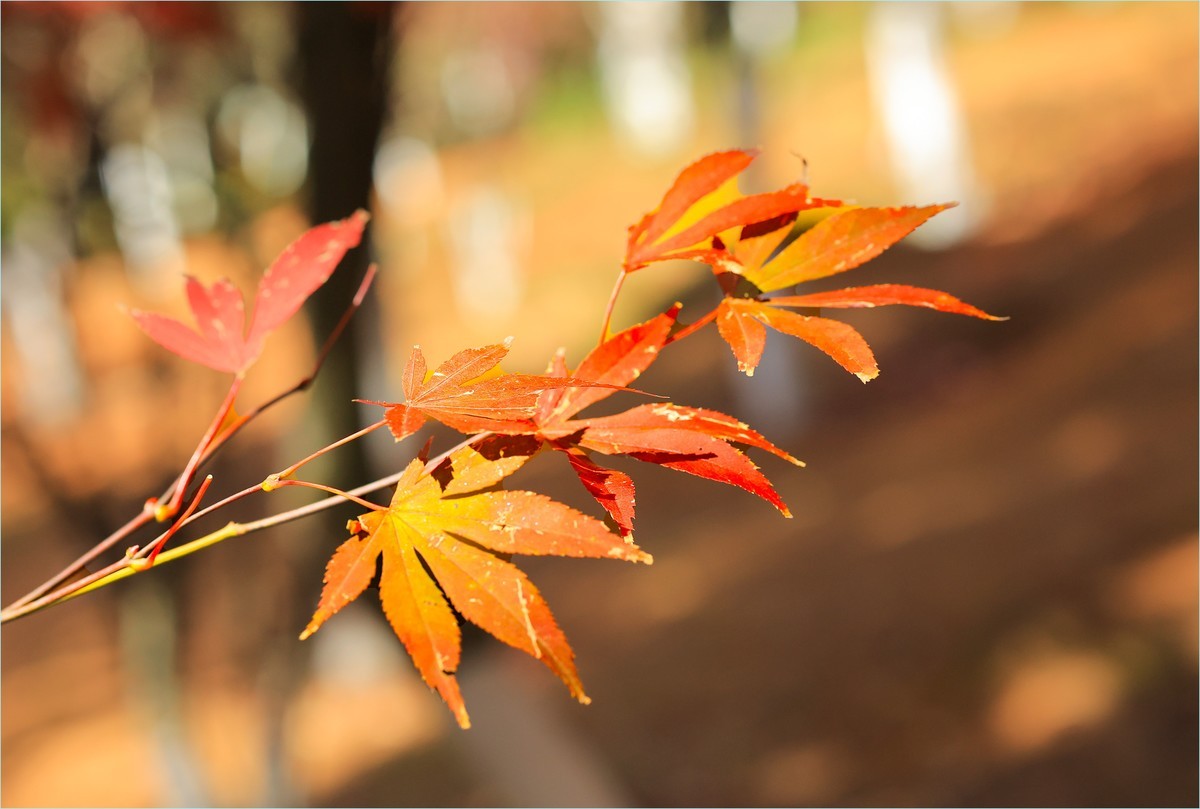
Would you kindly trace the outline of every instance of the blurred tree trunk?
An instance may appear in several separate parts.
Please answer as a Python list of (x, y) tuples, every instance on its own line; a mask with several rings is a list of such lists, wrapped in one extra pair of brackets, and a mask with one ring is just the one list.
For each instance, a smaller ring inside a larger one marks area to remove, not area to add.
[[(374, 157), (387, 105), (394, 4), (347, 2), (302, 2), (295, 5), (297, 33), (297, 79), (311, 137), (308, 173), (308, 213), (313, 224), (344, 218), (360, 208), (369, 209)], [(299, 805), (305, 802), (288, 770), (285, 733), (287, 705), (306, 676), (310, 645), (295, 642), (295, 631), (311, 614), (325, 557), (345, 535), (345, 510), (335, 509), (314, 518), (306, 527), (312, 541), (296, 542), (277, 537), (277, 563), (291, 567), (274, 617), (279, 627), (263, 676), (274, 699), (268, 708), (270, 733), (265, 805)], [(360, 406), (350, 400), (365, 393), (363, 369), (370, 354), (378, 350), (377, 301), (372, 293), (364, 303), (330, 353), (309, 395), (315, 433), (299, 455), (358, 430)], [(358, 288), (372, 253), (369, 227), (362, 245), (348, 254), (340, 267), (306, 305), (318, 346), (336, 327)], [(324, 457), (314, 474), (336, 486), (351, 488), (374, 478), (361, 442), (355, 442)]]
[[(309, 210), (313, 224), (346, 217), (357, 209), (369, 207), (373, 162), (387, 103), (394, 4), (349, 2), (306, 2), (297, 4), (298, 26), (299, 81), (312, 137), (309, 170)], [(374, 296), (370, 296), (330, 355), (314, 393), (314, 410), (320, 413), (332, 439), (359, 430), (357, 411), (350, 399), (362, 394), (361, 375), (364, 353), (375, 349), (377, 316)], [(333, 330), (351, 299), (370, 260), (370, 230), (362, 248), (352, 252), (309, 306), (317, 340), (321, 340)], [(366, 458), (359, 443), (339, 451), (338, 482), (365, 482)]]

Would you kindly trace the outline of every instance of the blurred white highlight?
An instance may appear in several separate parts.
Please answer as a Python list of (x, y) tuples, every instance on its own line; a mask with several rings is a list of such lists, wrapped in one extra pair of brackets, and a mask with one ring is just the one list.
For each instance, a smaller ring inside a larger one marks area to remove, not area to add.
[(666, 154), (679, 147), (692, 128), (694, 119), (689, 72), (683, 53), (682, 4), (674, 2), (639, 3), (635, 2), (613, 2), (598, 5), (602, 22), (599, 40), (599, 57), (603, 87), (608, 107), (619, 136), (637, 151), (649, 155)]
[(916, 203), (958, 201), (960, 206), (939, 215), (911, 235), (906, 242), (931, 249), (946, 248), (969, 236), (980, 218), (980, 201), (964, 126), (943, 54), (941, 8), (936, 3), (878, 3), (873, 7), (867, 30), (866, 51), (871, 92), (882, 119), (888, 154), (901, 198)]

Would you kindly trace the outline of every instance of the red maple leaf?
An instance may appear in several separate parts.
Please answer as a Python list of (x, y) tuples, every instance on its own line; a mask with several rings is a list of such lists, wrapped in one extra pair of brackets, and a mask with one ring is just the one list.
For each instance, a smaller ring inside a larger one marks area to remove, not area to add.
[[(614, 392), (606, 389), (580, 389), (544, 392), (537, 411), (538, 434), (554, 448), (566, 453), (573, 469), (585, 487), (614, 520), (623, 535), (631, 534), (635, 500), (634, 484), (627, 474), (595, 464), (587, 451), (625, 456), (741, 487), (767, 500), (787, 516), (791, 515), (766, 477), (733, 443), (761, 448), (797, 464), (801, 463), (740, 421), (721, 413), (665, 403), (638, 406), (612, 416), (588, 419), (573, 418), (581, 409)], [(593, 350), (572, 373), (573, 378), (625, 385), (637, 378), (655, 360), (668, 339), (680, 308), (677, 304), (663, 314), (618, 333)], [(561, 352), (552, 364), (550, 373), (564, 378), (568, 374)]]
[[(552, 447), (565, 453), (574, 472), (599, 505), (609, 513), (623, 536), (631, 536), (636, 494), (633, 481), (627, 474), (595, 464), (588, 453), (568, 438), (580, 428), (561, 429), (577, 412), (615, 392), (611, 387), (548, 390), (541, 395), (535, 417), (540, 435)], [(572, 376), (624, 387), (634, 381), (654, 362), (669, 336), (681, 306), (678, 302), (665, 312), (608, 338), (586, 356)], [(568, 374), (562, 350), (554, 358), (548, 373), (555, 378), (566, 378)]]
[(420, 346), (414, 346), (402, 375), (402, 386), (407, 401), (403, 403), (369, 402), (387, 407), (384, 419), (397, 442), (415, 432), (430, 418), (467, 434), (485, 431), (506, 434), (520, 434), (536, 432), (534, 418), (540, 395), (545, 391), (565, 391), (572, 388), (607, 388), (608, 394), (621, 386), (594, 381), (546, 376), (502, 373), (497, 366), (509, 352), (512, 337), (503, 343), (460, 351), (430, 373)]
[(136, 322), (152, 339), (171, 352), (219, 371), (242, 375), (260, 356), (268, 335), (296, 313), (307, 298), (328, 279), (347, 251), (359, 244), (369, 214), (361, 210), (346, 219), (317, 226), (302, 235), (281, 253), (260, 279), (252, 318), (247, 330), (242, 293), (227, 279), (220, 279), (207, 288), (191, 275), (186, 278), (187, 300), (196, 323), (195, 330), (172, 317), (135, 310), (131, 313)]

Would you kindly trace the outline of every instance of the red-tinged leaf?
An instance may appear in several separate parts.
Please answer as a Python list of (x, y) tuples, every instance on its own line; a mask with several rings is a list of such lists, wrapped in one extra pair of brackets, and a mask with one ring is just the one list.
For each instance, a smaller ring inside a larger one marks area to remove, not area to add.
[(878, 376), (878, 367), (871, 351), (864, 338), (848, 324), (826, 318), (802, 315), (772, 306), (770, 302), (764, 302), (745, 299), (726, 299), (721, 305), (737, 310), (745, 316), (752, 316), (776, 330), (802, 339), (824, 352), (865, 383)]
[(618, 527), (622, 536), (628, 537), (632, 535), (635, 509), (635, 489), (632, 479), (625, 473), (599, 466), (582, 449), (573, 446), (564, 450), (573, 469), (584, 486), (593, 497), (610, 515)]
[(389, 430), (397, 442), (416, 432), (427, 422), (425, 415), (419, 410), (404, 404), (389, 404), (385, 413), (385, 419)]
[(429, 374), (420, 373), (426, 363), (419, 347), (414, 347), (404, 374), (403, 384), (408, 401), (402, 404), (374, 402), (387, 407), (385, 418), (395, 439), (400, 440), (419, 428), (426, 418), (432, 418), (452, 428), (468, 434), (486, 431), (515, 434), (536, 432), (533, 420), (540, 395), (547, 390), (583, 387), (605, 387), (612, 390), (615, 386), (569, 378), (498, 373), (498, 364), (509, 351), (509, 340), (505, 343), (460, 351)]
[[(682, 306), (677, 303), (665, 312), (647, 321), (629, 328), (611, 337), (589, 353), (572, 375), (576, 379), (589, 381), (606, 387), (576, 387), (549, 394), (539, 403), (537, 421), (541, 424), (551, 424), (563, 420), (636, 380), (657, 357), (668, 336)], [(566, 371), (560, 355), (552, 367), (552, 373), (565, 376)]]
[(405, 366), (402, 377), (402, 389), (406, 398), (411, 400), (417, 396), (421, 387), (424, 383), (428, 373), (427, 364), (419, 346), (414, 346), (408, 361)]
[(469, 446), (459, 449), (433, 473), (427, 472), (421, 460), (414, 460), (401, 477), (389, 507), (363, 515), (350, 525), (366, 535), (352, 538), (336, 551), (328, 566), (321, 602), (303, 637), (310, 635), (327, 619), (364, 590), (374, 574), (377, 561), (382, 556), (380, 595), (385, 613), (427, 683), (441, 694), (464, 728), (470, 724), (454, 674), (460, 658), (460, 631), (451, 607), (498, 638), (541, 659), (566, 683), (577, 700), (587, 701), (573, 663), (573, 652), (535, 586), (513, 565), (497, 554), (544, 554), (621, 559), (649, 563), (653, 560), (632, 543), (607, 531), (603, 523), (536, 493), (521, 491), (482, 491), (500, 482), (525, 460), (529, 441), (484, 441), (482, 453)]
[(717, 481), (736, 485), (762, 497), (786, 514), (787, 510), (769, 482), (745, 456), (727, 442), (733, 441), (764, 449), (797, 464), (797, 460), (742, 423), (717, 412), (666, 404), (643, 405), (614, 416), (574, 421), (563, 425), (563, 431), (584, 429), (579, 441), (580, 446), (605, 454), (624, 454)]
[(567, 685), (573, 697), (583, 704), (590, 703), (574, 665), (574, 653), (538, 590), (518, 568), (498, 557), (448, 536), (433, 536), (422, 544), (420, 552), (449, 598), (462, 615), (502, 641), (539, 659)]
[(220, 372), (239, 373), (253, 360), (247, 358), (242, 334), (245, 320), (243, 300), (239, 291), (225, 278), (208, 287), (188, 275), (185, 284), (188, 302), (197, 326), (196, 331), (174, 319), (158, 314), (134, 310), (130, 313), (146, 334), (166, 349), (184, 358), (204, 365)]
[(946, 293), (936, 290), (893, 284), (881, 284), (804, 295), (772, 298), (770, 302), (773, 306), (832, 308), (871, 308), (879, 306), (898, 304), (925, 307), (939, 311), (998, 321), (1007, 319), (991, 315)]
[(359, 244), (370, 214), (360, 209), (348, 218), (316, 226), (303, 234), (280, 254), (264, 274), (259, 284), (253, 316), (246, 340), (248, 353), (257, 357), (267, 336), (295, 314), (312, 294), (327, 281), (346, 253)]
[(748, 376), (752, 376), (760, 361), (765, 348), (766, 335), (765, 328), (760, 321), (740, 307), (729, 303), (732, 299), (726, 298), (719, 305), (716, 321), (719, 334), (731, 348), (737, 361), (739, 370)]
[(237, 373), (241, 366), (240, 361), (225, 355), (219, 347), (214, 347), (193, 330), (177, 320), (161, 314), (132, 310), (131, 315), (140, 328), (152, 339), (165, 349), (183, 358), (221, 372)]
[(661, 452), (629, 453), (633, 458), (691, 474), (706, 479), (739, 487), (769, 502), (786, 517), (791, 518), (791, 513), (770, 482), (744, 454), (730, 445), (713, 440), (711, 452), (703, 455), (693, 456)]
[[(711, 410), (681, 406), (670, 403), (657, 403), (638, 406), (612, 416), (570, 422), (571, 427), (585, 429), (585, 439), (591, 442), (610, 440), (636, 447), (640, 451), (663, 451), (696, 454), (697, 450), (688, 445), (686, 435), (694, 434), (739, 443), (765, 450), (796, 465), (803, 464), (747, 425), (725, 414)], [(667, 431), (680, 434), (677, 438), (665, 437), (660, 431)], [(638, 438), (640, 432), (644, 437)]]
[(801, 184), (794, 184), (780, 190), (744, 197), (706, 216), (694, 225), (654, 246), (649, 252), (635, 253), (634, 262), (641, 263), (677, 258), (677, 254), (703, 243), (728, 230), (775, 218), (781, 215), (816, 207), (826, 207), (837, 204), (833, 201), (810, 198), (807, 187)]
[(207, 288), (192, 276), (186, 276), (185, 285), (188, 302), (196, 322), (199, 335), (217, 354), (226, 359), (229, 367), (235, 369), (243, 368), (247, 361), (247, 353), (243, 338), (245, 323), (244, 301), (241, 292), (227, 279), (220, 279)]
[[(588, 354), (573, 374), (577, 378), (622, 388), (635, 380), (656, 358), (676, 321), (682, 305), (676, 302), (665, 312), (647, 321), (629, 328), (611, 337)], [(570, 391), (575, 405), (573, 413), (613, 391), (603, 388)], [(586, 404), (578, 404), (582, 399)]]
[(758, 154), (758, 150), (732, 150), (704, 156), (683, 170), (672, 185), (655, 211), (645, 216), (639, 224), (630, 229), (630, 249), (636, 242), (651, 244), (665, 233), (699, 200), (715, 191), (746, 168)]
[(793, 241), (761, 267), (747, 265), (742, 273), (762, 291), (772, 291), (853, 269), (878, 255), (910, 233), (929, 218), (952, 205), (934, 205), (922, 207), (875, 208), (851, 207), (827, 217)]
[(143, 331), (167, 350), (221, 372), (242, 374), (259, 358), (269, 333), (295, 314), (308, 296), (327, 280), (346, 251), (360, 240), (367, 214), (361, 211), (348, 219), (313, 228), (285, 250), (266, 272), (260, 282), (252, 321), (247, 334), (244, 302), (240, 291), (224, 278), (207, 287), (190, 276), (186, 281), (187, 300), (196, 324), (195, 330), (172, 318), (134, 310), (131, 314)]
[[(558, 408), (566, 391), (563, 387), (554, 389), (548, 389), (540, 394), (535, 410), (534, 421), (539, 424), (553, 420), (553, 412)], [(565, 360), (565, 349), (560, 347), (555, 353), (547, 367), (546, 376), (553, 378), (567, 378), (569, 374)]]
[[(466, 383), (480, 377), (496, 368), (510, 350), (512, 340), (510, 336), (503, 343), (459, 351), (440, 365), (421, 383), (418, 396), (424, 395), (428, 396), (457, 389)], [(414, 346), (412, 356), (418, 364), (424, 364), (424, 359), (419, 347)]]
[(748, 196), (741, 195), (736, 188), (736, 176), (747, 167), (757, 153), (737, 150), (706, 156), (684, 170), (668, 192), (657, 210), (645, 217), (631, 229), (623, 267), (626, 272), (636, 271), (653, 262), (683, 257), (712, 238), (731, 229), (753, 225), (807, 209), (840, 205), (837, 201), (812, 199), (803, 184), (793, 184), (781, 190)]

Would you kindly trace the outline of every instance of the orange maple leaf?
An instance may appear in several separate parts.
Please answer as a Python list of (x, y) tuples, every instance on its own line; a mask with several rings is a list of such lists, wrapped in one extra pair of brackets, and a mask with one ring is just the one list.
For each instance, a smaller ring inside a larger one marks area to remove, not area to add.
[(399, 482), (389, 507), (366, 513), (350, 523), (354, 535), (337, 549), (327, 565), (320, 603), (301, 638), (307, 638), (341, 608), (358, 597), (371, 582), (381, 557), (380, 599), (386, 616), (425, 681), (441, 695), (462, 727), (469, 727), (469, 719), (455, 675), (461, 656), (460, 628), (450, 605), (466, 618), (501, 640), (543, 661), (567, 686), (575, 699), (589, 703), (574, 664), (574, 653), (537, 588), (516, 566), (501, 557), (508, 554), (611, 558), (650, 564), (653, 559), (631, 542), (609, 532), (603, 523), (540, 494), (526, 491), (486, 491), (525, 463), (528, 455), (503, 455), (503, 443), (492, 443), (486, 455), (469, 446), (456, 451), (437, 469), (428, 472), (421, 461), (414, 459)]
[(706, 247), (712, 238), (733, 229), (751, 225), (800, 211), (840, 205), (837, 201), (817, 199), (810, 196), (806, 184), (795, 183), (777, 191), (745, 196), (737, 190), (737, 175), (744, 171), (758, 154), (758, 150), (731, 150), (707, 155), (684, 169), (664, 196), (658, 207), (630, 228), (623, 267), (625, 272), (633, 272), (657, 261), (687, 257), (690, 250)]
[[(631, 535), (636, 491), (632, 480), (627, 474), (601, 466), (592, 460), (587, 450), (610, 455), (623, 455), (743, 488), (771, 503), (786, 516), (792, 516), (767, 478), (733, 443), (762, 448), (797, 465), (802, 463), (744, 424), (720, 412), (662, 403), (638, 406), (612, 416), (588, 419), (573, 419), (580, 410), (612, 393), (610, 389), (551, 390), (542, 394), (537, 413), (538, 435), (554, 448), (566, 453), (571, 465), (583, 485), (614, 520), (623, 535)], [(656, 358), (667, 341), (680, 307), (677, 303), (666, 312), (611, 337), (589, 353), (571, 375), (575, 378), (624, 385), (637, 378)], [(561, 351), (551, 364), (551, 375), (566, 377), (568, 373)]]
[(622, 386), (576, 379), (534, 375), (500, 373), (498, 365), (508, 353), (512, 337), (503, 343), (459, 351), (430, 374), (420, 347), (415, 345), (402, 375), (402, 386), (406, 399), (406, 403), (366, 402), (386, 406), (385, 421), (397, 442), (414, 432), (430, 418), (466, 434), (487, 431), (504, 434), (532, 433), (537, 430), (533, 420), (542, 391), (576, 388), (609, 388), (608, 393)]
[[(765, 325), (809, 342), (866, 383), (878, 375), (878, 365), (865, 339), (853, 327), (839, 321), (789, 311), (780, 307), (821, 308), (874, 307), (899, 303), (993, 320), (1002, 320), (941, 291), (894, 284), (872, 285), (804, 295), (762, 298), (758, 295), (850, 270), (872, 259), (913, 231), (916, 227), (951, 205), (883, 208), (847, 207), (821, 212), (821, 220), (780, 249), (793, 228), (789, 219), (773, 230), (744, 229), (739, 238), (728, 245), (716, 240), (713, 250), (693, 252), (693, 256), (710, 263), (718, 276), (739, 276), (752, 284), (756, 293), (744, 298), (728, 294), (717, 308), (716, 319), (719, 332), (731, 348), (741, 370), (751, 376), (760, 361), (765, 345)], [(726, 283), (727, 294), (734, 286)]]

